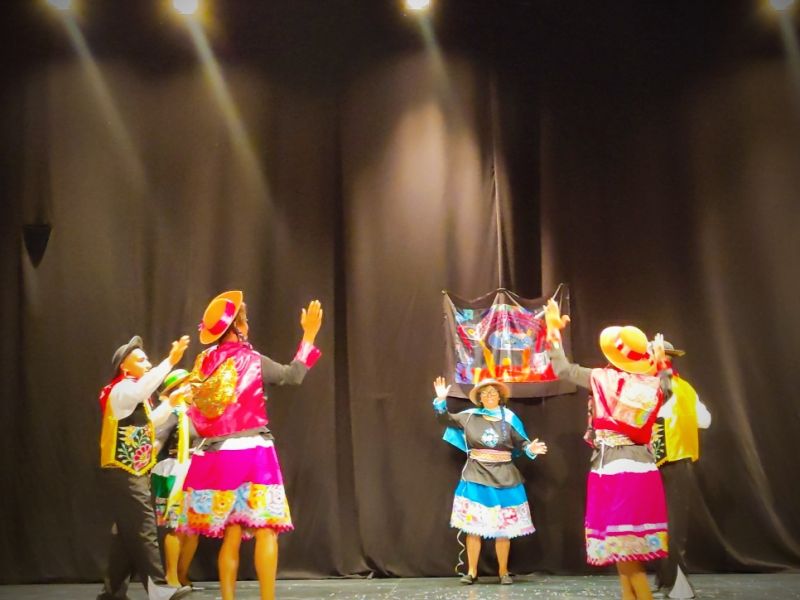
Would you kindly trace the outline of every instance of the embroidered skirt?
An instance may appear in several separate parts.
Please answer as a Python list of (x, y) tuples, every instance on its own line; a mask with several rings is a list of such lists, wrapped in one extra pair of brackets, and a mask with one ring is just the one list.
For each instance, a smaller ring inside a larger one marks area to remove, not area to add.
[(152, 489), (157, 526), (174, 530), (178, 527), (182, 504), (182, 489), (175, 489), (176, 485), (181, 486), (189, 467), (189, 462), (180, 463), (174, 458), (168, 458), (156, 464), (151, 473)]
[(534, 533), (534, 528), (525, 490), (522, 484), (509, 488), (496, 488), (462, 479), (456, 489), (450, 523), (452, 527), (462, 530), (466, 533), (486, 538), (512, 538)]
[(664, 491), (660, 474), (650, 453), (644, 445), (606, 447), (593, 458), (587, 484), (587, 502), (585, 520), (585, 537), (588, 563), (594, 565), (605, 565), (627, 560), (646, 561), (666, 557), (668, 553), (667, 528), (667, 511)]
[(282, 475), (273, 443), (261, 440), (259, 445), (238, 449), (221, 449), (210, 452), (199, 450), (194, 453), (183, 488), (183, 508), (178, 528), (179, 532), (214, 537), (222, 537), (227, 526), (237, 524), (243, 526), (243, 539), (252, 537), (254, 529), (269, 528), (279, 533), (294, 530), (284, 489)]

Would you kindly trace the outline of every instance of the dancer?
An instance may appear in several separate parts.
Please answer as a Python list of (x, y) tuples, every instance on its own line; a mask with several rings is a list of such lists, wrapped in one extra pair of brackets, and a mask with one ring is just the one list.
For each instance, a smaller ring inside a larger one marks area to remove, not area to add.
[(159, 460), (153, 468), (151, 475), (157, 525), (167, 530), (163, 540), (164, 562), (167, 584), (175, 586), (189, 586), (196, 590), (189, 580), (188, 571), (197, 548), (199, 537), (176, 533), (182, 502), (182, 486), (189, 466), (190, 454), (191, 425), (186, 413), (187, 407), (186, 402), (190, 400), (191, 389), (187, 382), (190, 373), (183, 369), (177, 369), (169, 374), (164, 381), (160, 395), (161, 402), (171, 404), (172, 414), (163, 426), (156, 431), (156, 446)]
[(324, 315), (319, 301), (314, 300), (300, 313), (303, 338), (291, 365), (279, 364), (255, 351), (248, 341), (247, 311), (241, 291), (228, 291), (214, 298), (204, 313), (200, 330), (200, 343), (213, 345), (198, 356), (191, 377), (193, 389), (192, 404), (188, 412), (199, 435), (204, 438), (194, 453), (184, 485), (184, 507), (178, 531), (187, 534), (223, 538), (218, 563), (222, 600), (234, 600), (237, 577), (240, 541), (255, 536), (255, 564), (262, 600), (273, 600), (277, 565), (277, 534), (293, 529), (279, 464), (266, 414), (265, 385), (300, 384), (322, 353), (313, 345)]
[(688, 538), (689, 512), (692, 504), (692, 492), (696, 486), (693, 463), (699, 459), (700, 449), (698, 429), (707, 429), (711, 423), (711, 415), (692, 386), (680, 376), (673, 364), (672, 358), (683, 356), (686, 352), (674, 348), (672, 344), (665, 341), (666, 367), (671, 375), (671, 394), (659, 411), (651, 443), (655, 453), (657, 465), (660, 467), (665, 489), (669, 516), (669, 557), (660, 561), (656, 574), (656, 596), (677, 599), (695, 598), (694, 590), (688, 579), (688, 571), (686, 565), (686, 545)]
[(512, 461), (513, 457), (524, 452), (531, 459), (547, 452), (547, 445), (537, 439), (530, 441), (519, 418), (505, 406), (510, 392), (506, 385), (493, 379), (486, 379), (474, 386), (469, 395), (470, 401), (478, 407), (455, 413), (447, 412), (446, 400), (450, 387), (442, 376), (433, 381), (436, 397), (432, 403), (439, 422), (447, 426), (444, 439), (469, 455), (456, 490), (450, 524), (465, 533), (468, 564), (468, 571), (460, 580), (467, 585), (473, 584), (478, 578), (477, 570), (482, 538), (494, 538), (500, 583), (506, 585), (514, 583), (507, 569), (511, 538), (530, 534), (535, 531), (521, 474)]
[[(663, 338), (658, 334), (652, 348), (655, 356), (649, 355), (647, 337), (638, 329), (631, 326), (605, 328), (600, 335), (600, 347), (610, 364), (607, 368), (590, 369), (569, 363), (562, 348), (560, 331), (570, 321), (568, 316), (561, 316), (558, 305), (551, 299), (545, 308), (549, 358), (558, 377), (592, 391), (591, 415), (595, 448), (588, 477), (585, 523), (587, 563), (595, 565), (617, 564), (623, 600), (649, 600), (653, 598), (642, 562), (667, 557), (667, 512), (661, 477), (648, 446), (653, 425), (663, 399), (662, 384), (659, 378), (648, 374), (664, 362)], [(668, 375), (662, 374), (663, 380), (668, 382)]]
[(192, 588), (167, 586), (157, 541), (157, 532), (150, 489), (149, 472), (155, 463), (155, 429), (166, 421), (174, 407), (168, 402), (151, 409), (151, 397), (173, 366), (180, 361), (189, 342), (188, 335), (174, 342), (167, 358), (152, 369), (139, 336), (134, 336), (130, 341), (117, 349), (112, 358), (113, 380), (102, 389), (99, 400), (103, 417), (100, 444), (100, 459), (105, 497), (114, 517), (108, 569), (98, 600), (125, 599), (130, 577), (134, 571), (139, 574), (151, 600), (179, 599), (190, 593)]

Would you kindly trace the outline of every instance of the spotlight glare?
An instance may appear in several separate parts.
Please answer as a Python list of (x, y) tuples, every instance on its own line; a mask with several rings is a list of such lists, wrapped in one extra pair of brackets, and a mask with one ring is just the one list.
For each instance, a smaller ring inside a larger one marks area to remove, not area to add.
[(69, 11), (72, 7), (72, 0), (47, 0), (47, 4), (56, 9), (62, 11)]
[(431, 0), (405, 0), (405, 4), (407, 9), (411, 11), (419, 12), (424, 11), (429, 9), (431, 5)]
[(178, 12), (184, 15), (192, 15), (198, 10), (199, 4), (199, 0), (172, 0), (173, 8)]
[(779, 11), (786, 11), (794, 4), (794, 0), (770, 0), (770, 4), (774, 10)]

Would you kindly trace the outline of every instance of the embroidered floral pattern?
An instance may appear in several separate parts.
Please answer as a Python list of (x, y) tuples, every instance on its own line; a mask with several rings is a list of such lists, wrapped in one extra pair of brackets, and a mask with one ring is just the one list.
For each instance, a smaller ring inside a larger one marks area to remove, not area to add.
[(177, 531), (211, 537), (222, 537), (226, 526), (233, 524), (241, 524), (245, 529), (244, 538), (252, 537), (252, 529), (261, 528), (271, 528), (281, 532), (293, 530), (288, 503), (283, 486), (278, 484), (271, 485), (255, 484), (247, 482), (233, 490), (184, 490), (183, 506)]
[(487, 428), (483, 433), (481, 437), (481, 442), (486, 446), (490, 448), (496, 447), (499, 442), (499, 436), (496, 431), (492, 428)]
[(488, 538), (506, 537), (511, 538), (529, 534), (535, 531), (532, 521), (529, 505), (524, 503), (515, 506), (505, 507), (495, 506), (489, 507), (461, 496), (455, 496), (450, 523), (452, 527), (460, 529), (466, 533)]
[(664, 418), (658, 418), (654, 424), (652, 432), (651, 443), (651, 447), (656, 464), (659, 465), (665, 461), (667, 457)]
[(153, 463), (155, 459), (153, 448), (153, 426), (149, 424), (142, 426), (135, 426), (131, 425), (120, 428), (117, 433), (118, 439), (115, 454), (115, 458), (119, 465), (138, 475), (146, 471)]
[(627, 560), (647, 561), (668, 556), (668, 550), (667, 531), (657, 531), (649, 533), (633, 534), (607, 535), (603, 538), (591, 537), (586, 533), (587, 563), (600, 566)]
[[(181, 514), (180, 509), (182, 502), (181, 498), (168, 507), (168, 497), (155, 497), (155, 510), (157, 525), (172, 530), (176, 529), (179, 523)], [(183, 495), (179, 491), (178, 495)]]

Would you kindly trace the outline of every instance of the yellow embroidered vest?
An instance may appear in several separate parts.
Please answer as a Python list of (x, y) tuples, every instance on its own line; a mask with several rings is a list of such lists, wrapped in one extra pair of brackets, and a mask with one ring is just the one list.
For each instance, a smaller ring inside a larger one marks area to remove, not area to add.
[(157, 457), (154, 447), (155, 441), (155, 429), (151, 420), (149, 402), (140, 403), (130, 415), (120, 420), (115, 419), (110, 401), (106, 403), (103, 417), (100, 444), (100, 466), (106, 468), (119, 468), (138, 476), (146, 474), (155, 465)]
[(672, 462), (688, 458), (696, 462), (699, 458), (699, 441), (696, 406), (697, 400), (697, 393), (689, 383), (675, 374), (672, 378), (672, 388), (675, 399), (675, 404), (671, 416), (667, 418), (658, 420), (653, 436), (652, 442), (658, 465), (668, 462)]

